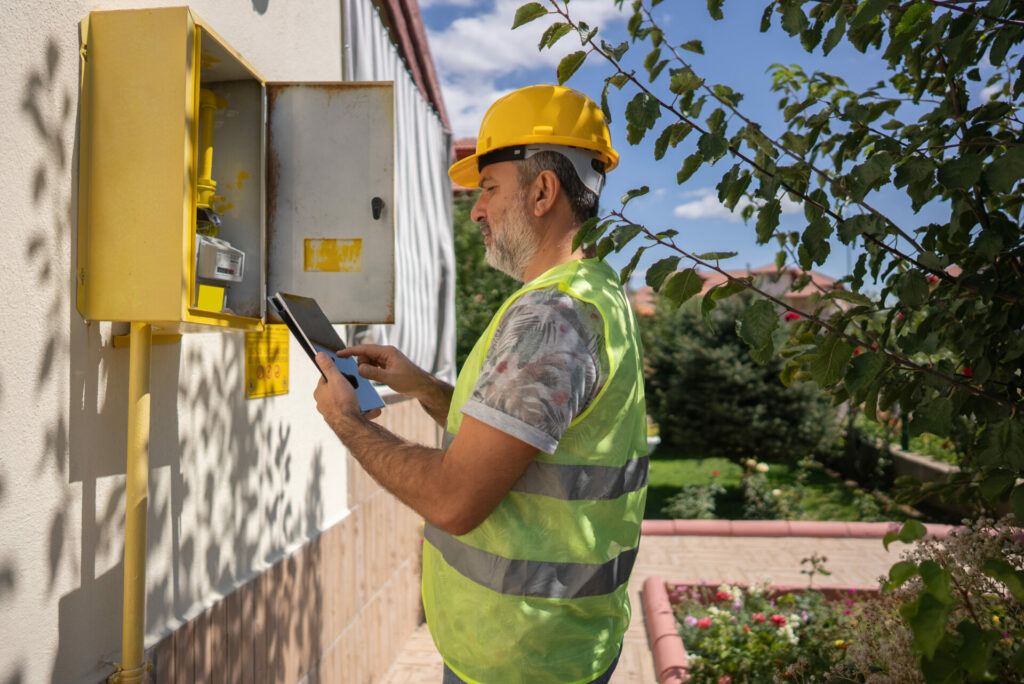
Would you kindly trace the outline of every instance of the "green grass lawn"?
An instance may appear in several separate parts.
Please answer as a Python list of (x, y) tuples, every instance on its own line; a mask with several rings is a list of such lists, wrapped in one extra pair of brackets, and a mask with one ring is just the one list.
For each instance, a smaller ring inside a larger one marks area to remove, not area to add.
[[(686, 458), (671, 449), (660, 447), (652, 454), (645, 519), (665, 519), (671, 517), (662, 511), (667, 501), (685, 485), (706, 485), (716, 482), (726, 490), (716, 501), (715, 516), (721, 519), (743, 519), (742, 466), (729, 460), (718, 458)], [(844, 485), (820, 468), (807, 468), (802, 486), (798, 484), (799, 469), (796, 465), (770, 464), (766, 477), (770, 487), (788, 493), (800, 490), (798, 520), (860, 521), (905, 520), (908, 516), (897, 508), (888, 509), (886, 504), (868, 493)]]

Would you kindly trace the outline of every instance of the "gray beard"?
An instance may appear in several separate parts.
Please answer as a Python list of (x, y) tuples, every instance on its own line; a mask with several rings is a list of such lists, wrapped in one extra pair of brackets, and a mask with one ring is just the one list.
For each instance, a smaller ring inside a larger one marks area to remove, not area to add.
[(485, 256), (488, 264), (498, 270), (521, 282), (523, 281), (526, 268), (537, 252), (538, 243), (532, 232), (523, 206), (525, 197), (518, 197), (514, 208), (507, 216), (502, 218), (500, 239), (495, 231), (491, 230), (491, 245), (486, 248)]

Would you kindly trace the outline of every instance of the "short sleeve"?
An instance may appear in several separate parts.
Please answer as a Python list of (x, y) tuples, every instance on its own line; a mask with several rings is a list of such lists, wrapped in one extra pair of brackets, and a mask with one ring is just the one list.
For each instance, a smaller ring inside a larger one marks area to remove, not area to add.
[(605, 353), (603, 320), (595, 307), (558, 290), (535, 290), (520, 296), (506, 311), (494, 334), (479, 376), (469, 398), (461, 411), (546, 453), (553, 453), (569, 424), (589, 406), (607, 380), (608, 365)]

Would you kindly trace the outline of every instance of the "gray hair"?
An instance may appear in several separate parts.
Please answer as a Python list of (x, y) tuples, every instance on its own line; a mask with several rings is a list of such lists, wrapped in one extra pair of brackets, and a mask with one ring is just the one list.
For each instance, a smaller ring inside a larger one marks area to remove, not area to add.
[(569, 201), (576, 225), (580, 225), (588, 219), (598, 215), (599, 203), (599, 196), (583, 184), (570, 160), (563, 155), (553, 151), (540, 151), (518, 163), (519, 184), (524, 188), (534, 181), (542, 171), (549, 170), (555, 173)]

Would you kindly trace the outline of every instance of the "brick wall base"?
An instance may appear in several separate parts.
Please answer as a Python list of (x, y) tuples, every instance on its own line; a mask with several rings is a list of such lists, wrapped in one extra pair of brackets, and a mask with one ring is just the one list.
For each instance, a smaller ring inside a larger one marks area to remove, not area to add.
[[(249, 683), (340, 682), (358, 684), (375, 682), (384, 675), (410, 635), (423, 621), (419, 590), (422, 519), (378, 486), (349, 455), (349, 459), (348, 496), (350, 514), (287, 558), (281, 560), (160, 641), (148, 653), (155, 666), (150, 678), (156, 682), (240, 682)], [(379, 422), (411, 441), (434, 446), (440, 445), (440, 430), (414, 400), (390, 403)], [(338, 457), (345, 453), (339, 443)]]

